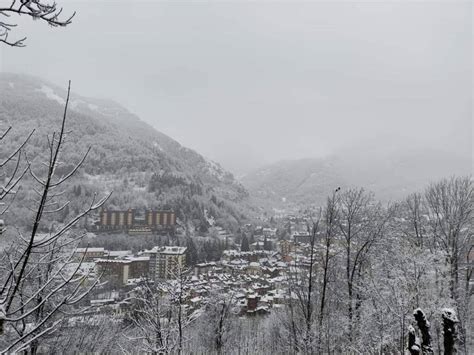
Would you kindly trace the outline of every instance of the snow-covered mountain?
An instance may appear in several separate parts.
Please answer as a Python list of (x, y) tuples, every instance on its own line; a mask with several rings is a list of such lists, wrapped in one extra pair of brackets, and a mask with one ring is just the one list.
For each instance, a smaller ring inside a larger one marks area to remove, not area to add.
[(248, 189), (250, 194), (258, 200), (260, 204), (280, 205), (297, 204), (322, 204), (330, 193), (338, 187), (362, 187), (375, 193), (376, 197), (384, 201), (401, 199), (413, 192), (421, 190), (431, 182), (446, 177), (454, 175), (467, 175), (471, 173), (471, 161), (469, 157), (463, 157), (443, 151), (423, 150), (404, 152), (400, 151), (396, 152), (384, 153), (377, 152), (360, 154), (337, 155), (325, 158), (281, 161), (261, 168), (242, 178), (243, 185)]
[[(216, 220), (228, 225), (235, 225), (243, 218), (246, 208), (242, 207), (248, 195), (244, 187), (218, 164), (207, 159), (196, 152), (183, 146), (168, 136), (156, 130), (122, 106), (110, 100), (88, 98), (72, 92), (67, 122), (68, 138), (69, 143), (65, 149), (63, 159), (67, 165), (77, 161), (90, 145), (92, 149), (83, 168), (84, 177), (91, 181), (98, 182), (108, 189), (114, 189), (114, 194), (109, 203), (114, 206), (122, 208), (139, 205), (173, 208), (179, 212), (178, 216), (191, 219), (197, 223), (206, 221), (205, 210)], [(8, 152), (8, 144), (14, 145), (15, 141), (32, 130), (37, 129), (27, 149), (31, 156), (41, 154), (45, 149), (46, 134), (58, 129), (62, 116), (66, 95), (66, 88), (62, 88), (41, 79), (20, 74), (0, 73), (0, 130), (12, 125), (13, 129), (7, 141), (3, 142), (1, 154)]]

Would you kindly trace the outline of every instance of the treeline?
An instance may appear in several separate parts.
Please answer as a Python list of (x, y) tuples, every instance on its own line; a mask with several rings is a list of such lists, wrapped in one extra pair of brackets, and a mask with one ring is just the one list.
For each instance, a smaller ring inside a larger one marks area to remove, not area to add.
[[(373, 195), (361, 189), (337, 190), (327, 200), (326, 206), (313, 219), (311, 245), (308, 252), (309, 268), (300, 268), (296, 265), (289, 273), (287, 292), (289, 299), (284, 308), (274, 308), (269, 316), (252, 320), (230, 316), (220, 346), (215, 342), (207, 342), (198, 336), (191, 337), (193, 345), (188, 350), (198, 348), (202, 352), (222, 352), (332, 354), (363, 353), (396, 354), (408, 351), (412, 354), (445, 353), (471, 353), (472, 333), (469, 303), (472, 290), (472, 269), (473, 185), (470, 177), (454, 177), (430, 185), (423, 193), (416, 193), (397, 203), (383, 205), (375, 200)], [(213, 340), (213, 332), (207, 335)]]
[(290, 277), (289, 292), (293, 295), (286, 310), (272, 313), (270, 324), (272, 329), (274, 349), (307, 353), (403, 353), (407, 349), (409, 325), (415, 324), (414, 309), (422, 309), (431, 326), (432, 350), (438, 353), (446, 352), (443, 343), (443, 313), (450, 308), (456, 316), (456, 343), (460, 352), (468, 353), (469, 332), (468, 327), (472, 261), (469, 257), (472, 247), (473, 199), (473, 187), (471, 179), (458, 177), (445, 180), (432, 184), (422, 193), (412, 194), (403, 201), (385, 206), (374, 200), (373, 196), (361, 189), (334, 192), (312, 227), (313, 234), (310, 261), (312, 268), (308, 271), (300, 271)]
[[(201, 312), (190, 314), (180, 312), (185, 301), (174, 296), (170, 298), (159, 292), (152, 297), (162, 297), (160, 302), (143, 301), (138, 308), (147, 315), (141, 318), (136, 314), (127, 324), (114, 323), (113, 333), (100, 328), (107, 343), (96, 342), (81, 351), (147, 351), (152, 353), (269, 354), (345, 354), (352, 353), (375, 354), (397, 354), (409, 352), (413, 354), (440, 354), (469, 353), (471, 342), (469, 298), (471, 291), (472, 259), (468, 258), (472, 251), (473, 187), (471, 179), (458, 177), (431, 184), (423, 193), (412, 194), (403, 201), (384, 206), (361, 188), (333, 192), (310, 227), (312, 239), (306, 253), (309, 266), (301, 267), (297, 263), (288, 269), (288, 280), (284, 288), (288, 299), (282, 307), (274, 307), (267, 316), (247, 318), (239, 316), (237, 300), (234, 293), (211, 292)], [(155, 326), (146, 322), (151, 314), (165, 314)], [(185, 288), (185, 278), (179, 278), (172, 290)], [(67, 344), (75, 349), (76, 344), (73, 340)], [(112, 345), (109, 337), (117, 340)]]

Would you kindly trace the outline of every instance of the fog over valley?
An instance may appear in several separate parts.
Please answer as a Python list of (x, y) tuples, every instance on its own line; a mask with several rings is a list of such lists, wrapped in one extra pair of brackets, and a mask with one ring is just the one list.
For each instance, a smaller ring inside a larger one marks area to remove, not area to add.
[[(468, 2), (444, 3), (376, 3), (366, 6), (356, 3), (302, 3), (192, 2), (185, 3), (151, 2), (102, 1), (92, 7), (88, 1), (74, 1), (71, 6), (78, 12), (73, 25), (58, 31), (20, 18), (19, 34), (26, 33), (32, 42), (19, 52), (0, 48), (0, 71), (34, 74), (62, 86), (71, 78), (75, 91), (88, 96), (112, 98), (158, 129), (185, 145), (218, 162), (239, 177), (265, 165), (281, 160), (353, 155), (362, 161), (373, 154), (394, 153), (406, 155), (413, 151), (428, 149), (435, 154), (451, 154), (458, 159), (472, 158), (472, 46), (471, 7)], [(85, 51), (78, 43), (88, 43)]]

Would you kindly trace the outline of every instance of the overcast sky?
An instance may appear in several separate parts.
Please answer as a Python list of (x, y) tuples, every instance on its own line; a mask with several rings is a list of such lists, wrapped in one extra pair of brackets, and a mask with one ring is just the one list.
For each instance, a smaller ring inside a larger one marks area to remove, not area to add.
[(109, 97), (119, 102), (161, 131), (239, 174), (266, 163), (282, 159), (324, 156), (352, 147), (389, 147), (399, 149), (444, 149), (459, 154), (472, 155), (472, 15), (472, 1), (357, 2), (237, 1), (214, 2), (192, 1), (58, 1), (67, 12), (78, 11), (73, 24), (64, 29), (52, 29), (41, 23), (21, 20), (18, 34), (27, 33), (27, 47), (22, 49), (0, 48), (0, 70), (33, 74), (64, 86), (68, 79), (73, 80), (73, 90), (85, 96)]

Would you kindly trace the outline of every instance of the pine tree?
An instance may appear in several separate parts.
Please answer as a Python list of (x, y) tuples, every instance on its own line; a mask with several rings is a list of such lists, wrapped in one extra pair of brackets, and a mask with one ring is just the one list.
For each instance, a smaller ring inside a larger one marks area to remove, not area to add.
[(241, 247), (241, 251), (243, 252), (250, 251), (249, 242), (247, 237), (244, 233), (243, 239), (242, 237)]
[(270, 241), (268, 241), (266, 236), (265, 235), (264, 242), (264, 250), (269, 251), (272, 249), (272, 246)]
[(197, 263), (198, 259), (198, 255), (196, 246), (194, 242), (191, 237), (187, 237), (186, 240), (186, 248), (187, 246), (186, 255), (186, 261), (188, 266), (193, 266)]

